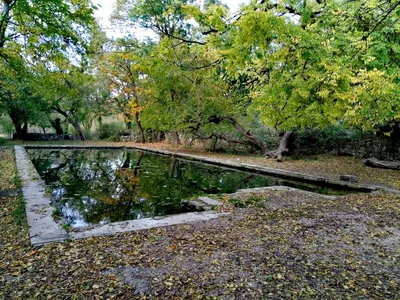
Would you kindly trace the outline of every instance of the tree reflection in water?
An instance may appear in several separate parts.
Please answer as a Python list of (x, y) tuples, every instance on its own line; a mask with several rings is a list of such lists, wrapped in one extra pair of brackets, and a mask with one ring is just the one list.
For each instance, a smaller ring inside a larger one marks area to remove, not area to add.
[(67, 221), (74, 227), (82, 227), (94, 224), (99, 224), (157, 216), (167, 215), (193, 211), (193, 208), (181, 205), (181, 200), (204, 194), (230, 193), (242, 188), (276, 185), (276, 179), (250, 174), (184, 161), (174, 158), (136, 151), (102, 150), (28, 150), (36, 168), (46, 184), (51, 190), (54, 206), (58, 207)]

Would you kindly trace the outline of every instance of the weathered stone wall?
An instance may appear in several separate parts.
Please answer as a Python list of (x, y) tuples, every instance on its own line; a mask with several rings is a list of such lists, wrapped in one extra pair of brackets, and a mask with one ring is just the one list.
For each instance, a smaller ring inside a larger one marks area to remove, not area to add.
[(389, 160), (391, 161), (396, 160), (400, 160), (400, 140), (395, 141), (389, 138), (374, 137), (349, 143), (340, 149), (341, 151), (353, 154), (355, 157), (362, 158), (367, 158), (374, 157), (383, 160)]
[[(28, 133), (28, 134), (24, 136), (24, 141), (49, 141), (68, 140), (79, 140), (79, 137), (72, 135), (62, 135), (52, 134), (32, 133)], [(16, 135), (15, 134), (13, 138), (16, 139)]]
[(400, 138), (397, 139), (392, 137), (380, 136), (375, 135), (372, 133), (365, 133), (353, 131), (321, 130), (314, 129), (312, 130), (306, 130), (296, 133), (295, 142), (295, 155), (304, 155), (330, 153), (341, 155), (352, 156), (359, 158), (366, 158), (375, 157), (382, 160), (400, 160)]

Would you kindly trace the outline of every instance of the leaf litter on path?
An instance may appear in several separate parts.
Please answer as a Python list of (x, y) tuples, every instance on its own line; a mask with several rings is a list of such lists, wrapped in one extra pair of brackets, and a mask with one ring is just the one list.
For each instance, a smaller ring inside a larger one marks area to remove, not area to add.
[(0, 299), (26, 299), (30, 298), (47, 299), (121, 299), (148, 298), (177, 299), (181, 298), (296, 299), (356, 298), (400, 299), (400, 196), (392, 194), (354, 194), (331, 199), (305, 192), (289, 191), (265, 191), (261, 193), (245, 193), (221, 196), (224, 206), (220, 209), (231, 213), (215, 220), (81, 240), (50, 244), (37, 249), (30, 247), (26, 223), (21, 224), (16, 221), (13, 213), (19, 206), (18, 197), (2, 197), (0, 201)]

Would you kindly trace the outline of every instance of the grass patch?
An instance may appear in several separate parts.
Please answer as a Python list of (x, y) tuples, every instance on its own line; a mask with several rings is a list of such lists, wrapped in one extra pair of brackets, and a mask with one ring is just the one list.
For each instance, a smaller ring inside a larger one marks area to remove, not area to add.
[(15, 209), (13, 210), (11, 214), (16, 224), (20, 226), (28, 224), (27, 223), (25, 209), (25, 202), (23, 196), (24, 195), (18, 195)]
[(62, 214), (61, 210), (58, 208), (57, 208), (52, 212), (52, 216), (57, 222), (61, 220)]
[(14, 179), (15, 185), (17, 189), (21, 189), (23, 186), (23, 184), (21, 179), (17, 174)]
[(65, 223), (67, 224), (63, 224), (62, 228), (66, 230), (69, 230), (71, 226), (71, 224), (69, 223)]

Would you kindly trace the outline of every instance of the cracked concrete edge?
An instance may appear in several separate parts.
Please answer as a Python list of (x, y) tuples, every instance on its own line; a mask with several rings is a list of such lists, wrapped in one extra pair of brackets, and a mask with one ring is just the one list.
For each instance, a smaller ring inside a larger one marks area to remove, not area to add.
[(201, 197), (198, 197), (198, 201), (199, 200), (206, 204), (207, 205), (212, 206), (216, 206), (216, 207), (224, 205), (223, 204), (222, 202), (212, 198), (204, 196)]
[(117, 233), (122, 233), (154, 228), (159, 227), (164, 227), (168, 226), (184, 224), (188, 224), (193, 222), (206, 221), (217, 218), (221, 216), (228, 215), (228, 213), (218, 213), (210, 211), (205, 212), (197, 212), (180, 214), (174, 215), (158, 218), (150, 218), (135, 220), (112, 223), (97, 227), (90, 230), (79, 232), (70, 232), (70, 238), (75, 239), (82, 239), (91, 237), (96, 236), (105, 236)]
[(25, 207), (28, 225), (29, 225), (29, 235), (32, 246), (37, 247), (52, 242), (64, 240), (68, 238), (68, 233), (62, 228), (60, 224), (56, 223), (52, 215), (54, 210), (50, 202), (50, 198), (46, 197), (44, 185), (24, 148), (20, 146), (14, 146), (17, 169), (19, 176), (22, 182), (22, 191), (25, 202)]
[(305, 194), (312, 195), (316, 195), (325, 199), (335, 199), (339, 198), (337, 196), (329, 195), (325, 195), (308, 191), (303, 190), (291, 187), (281, 186), (269, 186), (271, 187), (266, 187), (247, 189), (240, 189), (236, 191), (237, 192), (232, 195), (237, 194), (239, 194), (256, 193), (270, 190), (275, 191), (292, 191)]
[(324, 177), (311, 175), (298, 172), (271, 168), (255, 165), (230, 161), (226, 160), (188, 154), (172, 152), (170, 151), (137, 146), (84, 146), (63, 145), (59, 146), (26, 146), (26, 148), (35, 149), (101, 149), (108, 150), (106, 149), (133, 150), (139, 150), (151, 153), (174, 157), (197, 162), (224, 167), (247, 172), (256, 173), (263, 175), (278, 177), (284, 179), (293, 180), (336, 188), (349, 189), (362, 192), (377, 192), (382, 191), (391, 193), (400, 194), (400, 190), (389, 187), (364, 184), (353, 184)]
[(223, 204), (222, 202), (208, 197), (203, 197), (205, 196), (186, 200), (182, 200), (181, 203), (185, 203), (194, 206), (197, 210), (204, 211), (211, 211), (213, 208), (214, 207), (222, 206)]

